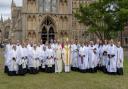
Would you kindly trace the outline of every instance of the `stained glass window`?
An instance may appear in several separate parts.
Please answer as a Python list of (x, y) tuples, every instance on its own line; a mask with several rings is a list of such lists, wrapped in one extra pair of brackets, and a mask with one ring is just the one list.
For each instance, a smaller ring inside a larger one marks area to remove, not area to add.
[(57, 1), (59, 0), (39, 0), (39, 11), (43, 13), (48, 13), (53, 12), (51, 13), (56, 13), (57, 9)]

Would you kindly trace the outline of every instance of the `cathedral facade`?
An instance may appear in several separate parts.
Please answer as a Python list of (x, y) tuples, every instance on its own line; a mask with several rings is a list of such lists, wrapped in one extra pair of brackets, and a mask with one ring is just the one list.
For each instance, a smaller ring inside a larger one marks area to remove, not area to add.
[[(85, 25), (79, 22), (75, 17), (73, 13), (78, 9), (81, 3), (89, 4), (90, 3), (94, 1), (95, 0), (23, 0), (22, 2), (22, 6), (17, 6), (13, 0), (12, 0), (11, 7), (11, 19), (7, 19), (6, 21), (3, 21), (3, 19), (1, 16), (0, 23), (0, 40), (5, 39), (21, 40), (25, 40), (27, 39), (30, 41), (41, 41), (41, 40), (45, 43), (46, 41), (50, 41), (52, 39), (60, 40), (64, 40), (69, 39), (69, 40), (76, 39), (80, 40), (91, 39), (96, 39), (93, 33), (88, 33), (88, 27)], [(119, 39), (120, 38), (122, 37), (122, 41), (125, 46), (128, 46), (128, 39), (127, 30), (128, 28), (126, 28), (126, 30)]]
[(15, 39), (22, 40), (27, 39), (31, 40), (36, 41), (42, 40), (44, 42), (47, 40), (56, 39), (60, 40), (67, 39), (78, 39), (89, 38), (89, 35), (85, 32), (87, 28), (86, 27), (86, 26), (81, 23), (79, 23), (77, 19), (74, 17), (73, 12), (77, 9), (78, 9), (80, 4), (83, 3), (88, 3), (92, 1), (90, 0), (23, 0), (23, 4), (22, 7), (17, 7), (14, 1), (12, 1), (11, 9), (12, 19), (12, 30), (13, 34), (10, 36)]

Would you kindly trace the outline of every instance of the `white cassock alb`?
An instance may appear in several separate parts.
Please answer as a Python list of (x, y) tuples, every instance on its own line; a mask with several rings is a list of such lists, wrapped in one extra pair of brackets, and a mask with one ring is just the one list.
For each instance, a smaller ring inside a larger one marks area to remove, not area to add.
[(59, 72), (58, 73), (62, 72), (62, 48), (60, 44), (59, 43), (55, 52), (55, 60), (56, 58), (55, 63), (55, 72)]
[(100, 45), (99, 48), (99, 58), (98, 62), (99, 66), (102, 66), (103, 54), (103, 45)]
[(123, 64), (124, 58), (123, 48), (121, 47), (117, 47), (117, 68), (123, 68)]
[(95, 58), (96, 56), (95, 61), (95, 68), (97, 66), (100, 60), (100, 45), (99, 44), (95, 44), (96, 51), (96, 55)]
[(42, 46), (37, 46), (37, 47), (36, 51), (37, 50), (39, 61), (38, 59), (39, 63), (39, 66), (41, 66), (41, 57), (40, 57), (42, 50)]
[(45, 68), (47, 57), (48, 54), (46, 50), (44, 50), (46, 51), (42, 50), (40, 55), (41, 63), (41, 68)]
[(16, 61), (18, 65), (20, 63), (22, 58), (22, 54), (21, 53), (22, 49), (21, 45), (16, 45), (17, 55), (17, 60)]
[(102, 66), (107, 67), (108, 61), (108, 45), (103, 45), (102, 52), (103, 50), (102, 62)]
[(33, 46), (32, 48), (29, 44), (27, 47), (28, 53), (28, 66), (29, 68), (34, 66), (32, 64), (33, 56)]
[(78, 58), (79, 54), (78, 47), (76, 44), (72, 44), (74, 45), (71, 45), (71, 54), (72, 58), (71, 56), (72, 60), (72, 67), (74, 68), (78, 68)]
[[(9, 51), (11, 51), (9, 57), (10, 58), (8, 64), (9, 71), (13, 71), (18, 72), (18, 65), (16, 61), (17, 59), (17, 51), (13, 49), (11, 50)], [(12, 59), (15, 58), (15, 60)]]
[(3, 65), (7, 66), (8, 64), (9, 59), (10, 61), (10, 53), (12, 49), (12, 45), (11, 44), (7, 44), (5, 48), (4, 56), (5, 58), (5, 64)]
[(70, 72), (71, 60), (71, 52), (70, 45), (65, 45), (63, 49), (63, 57), (62, 55), (63, 59), (63, 60), (65, 68), (64, 67), (65, 71), (66, 72)]
[(108, 48), (108, 55), (112, 57), (109, 57), (109, 61), (107, 66), (107, 70), (109, 73), (113, 73), (117, 72), (117, 65), (116, 67), (117, 61), (117, 47), (114, 45), (109, 45)]
[[(19, 65), (23, 64), (22, 65), (23, 70), (24, 69), (27, 68), (28, 62), (28, 49), (25, 47), (21, 47), (21, 59), (20, 57)], [(22, 60), (22, 58), (23, 58), (23, 59)]]
[(47, 52), (47, 58), (46, 63), (48, 67), (52, 67), (55, 63), (54, 59), (55, 57), (55, 53), (53, 49), (51, 48), (49, 49), (48, 47)]
[(40, 57), (38, 48), (34, 49), (33, 47), (32, 54), (32, 66), (35, 68), (39, 69), (40, 63), (40, 58), (39, 60)]
[(95, 68), (96, 66), (96, 60), (97, 62), (96, 57), (96, 53), (94, 52), (95, 46), (93, 45), (94, 46), (89, 46), (89, 52), (88, 57), (89, 55), (89, 62), (88, 60), (89, 66), (89, 68)]
[(88, 69), (88, 48), (83, 46), (84, 47), (80, 47), (79, 52), (79, 68), (80, 70), (84, 70)]

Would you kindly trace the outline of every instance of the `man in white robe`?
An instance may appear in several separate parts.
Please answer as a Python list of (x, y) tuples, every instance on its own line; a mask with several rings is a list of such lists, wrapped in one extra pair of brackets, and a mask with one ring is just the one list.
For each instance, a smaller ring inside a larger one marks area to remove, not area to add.
[(89, 50), (89, 72), (94, 73), (96, 72), (96, 68), (95, 70), (97, 58), (96, 53), (96, 49), (94, 44), (93, 41), (90, 41)]
[(37, 45), (37, 49), (36, 49), (38, 54), (39, 62), (39, 71), (41, 68), (41, 57), (40, 57), (43, 47), (39, 42)]
[(102, 57), (102, 70), (105, 74), (107, 72), (107, 68), (108, 60), (108, 45), (107, 40), (103, 41), (105, 42), (102, 49), (103, 54)]
[(20, 58), (18, 62), (19, 67), (18, 74), (21, 75), (25, 75), (27, 73), (28, 63), (28, 52), (27, 45), (24, 43), (22, 43), (20, 51)]
[[(33, 44), (28, 43), (27, 45), (28, 55), (28, 69), (30, 70), (30, 69), (32, 66), (32, 54), (33, 48)], [(30, 71), (29, 71), (29, 72), (30, 72)]]
[(30, 56), (29, 62), (29, 66), (30, 74), (37, 74), (39, 71), (39, 63), (40, 65), (39, 61), (39, 57), (41, 56), (39, 56), (36, 44), (35, 43), (33, 47), (30, 52), (30, 49), (29, 52), (29, 58)]
[(5, 47), (4, 56), (5, 60), (4, 63), (5, 61), (4, 66), (5, 66), (4, 71), (6, 74), (8, 72), (8, 68), (7, 65), (8, 67), (8, 62), (10, 58), (10, 53), (12, 49), (12, 43), (11, 42), (7, 42)]
[(46, 67), (46, 72), (49, 73), (54, 73), (55, 71), (55, 53), (53, 49), (52, 49), (50, 44), (48, 45), (47, 54)]
[(45, 46), (46, 45), (44, 45), (40, 55), (41, 63), (41, 72), (45, 72), (46, 65), (47, 55), (48, 55), (47, 50)]
[(88, 48), (84, 46), (84, 43), (82, 43), (80, 48), (79, 51), (79, 68), (80, 72), (85, 73), (87, 72), (88, 66)]
[(117, 70), (117, 64), (116, 66), (117, 62), (117, 47), (114, 45), (113, 40), (110, 40), (110, 43), (108, 47), (108, 53), (109, 61), (107, 67), (107, 72), (110, 74), (116, 74)]
[(102, 41), (98, 39), (95, 45), (96, 51), (96, 55), (95, 68), (97, 70), (102, 70), (102, 57), (103, 51), (102, 50), (103, 46), (103, 42)]
[(72, 71), (77, 71), (78, 69), (78, 61), (79, 53), (79, 49), (77, 40), (76, 39), (75, 44), (74, 42), (71, 46), (71, 54), (72, 58), (71, 56), (72, 60), (72, 68), (71, 66)]
[(98, 39), (97, 38), (95, 46), (96, 50), (96, 67), (97, 67), (100, 60), (100, 40)]
[(67, 41), (64, 45), (63, 52), (63, 57), (62, 55), (64, 64), (65, 69), (64, 67), (65, 72), (70, 72), (71, 62), (71, 48), (68, 42)]
[(12, 49), (13, 50), (9, 50), (11, 51), (9, 56), (9, 60), (7, 66), (8, 64), (8, 70), (9, 68), (8, 75), (10, 76), (14, 76), (18, 74), (18, 65), (16, 61), (17, 61), (17, 56), (18, 58), (16, 47), (16, 45), (14, 45)]
[(55, 72), (57, 73), (61, 73), (62, 71), (62, 48), (60, 42), (58, 41), (57, 47), (55, 51)]
[(118, 41), (117, 46), (117, 74), (119, 75), (123, 75), (123, 66), (124, 56), (123, 47), (122, 49), (120, 41)]

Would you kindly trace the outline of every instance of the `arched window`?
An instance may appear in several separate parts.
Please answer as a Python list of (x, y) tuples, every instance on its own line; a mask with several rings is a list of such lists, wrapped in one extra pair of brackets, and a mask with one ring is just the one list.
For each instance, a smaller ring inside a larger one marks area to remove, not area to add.
[(43, 13), (56, 13), (57, 11), (57, 5), (58, 1), (57, 3), (58, 0), (39, 0), (39, 11)]

